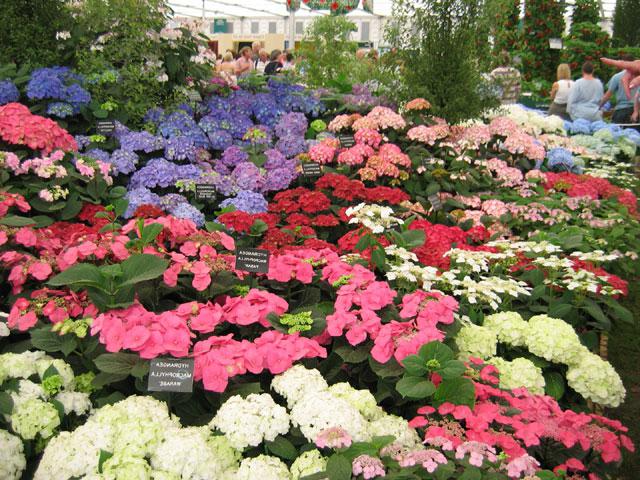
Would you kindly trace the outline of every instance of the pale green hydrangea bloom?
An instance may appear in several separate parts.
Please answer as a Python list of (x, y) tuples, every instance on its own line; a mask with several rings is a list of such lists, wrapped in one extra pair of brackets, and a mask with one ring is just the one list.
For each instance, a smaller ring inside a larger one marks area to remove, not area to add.
[(456, 343), (460, 351), (461, 358), (477, 357), (482, 359), (486, 359), (496, 355), (497, 345), (497, 335), (493, 330), (472, 324), (467, 324), (462, 327), (455, 338)]
[(56, 429), (60, 424), (59, 414), (54, 405), (38, 399), (29, 399), (14, 406), (11, 416), (11, 424), (12, 430), (22, 438), (27, 440), (31, 440), (35, 439), (37, 435), (45, 439), (51, 437)]
[(291, 470), (292, 480), (298, 480), (303, 477), (324, 471), (327, 464), (327, 459), (321, 455), (318, 449), (312, 449), (314, 450), (307, 451), (303, 453), (295, 460), (291, 466)]
[(242, 461), (239, 469), (236, 475), (236, 480), (291, 480), (291, 475), (286, 465), (279, 459), (275, 457), (263, 455), (253, 458), (247, 458)]
[(508, 344), (512, 346), (522, 346), (526, 344), (526, 340), (528, 333), (528, 323), (516, 312), (501, 312), (484, 317), (483, 326), (495, 332), (499, 342)]
[(332, 385), (329, 389), (329, 392), (334, 396), (345, 400), (354, 407), (369, 421), (377, 419), (384, 415), (384, 410), (378, 406), (374, 396), (369, 390), (360, 390), (354, 389), (348, 382), (343, 382)]
[(598, 404), (610, 407), (618, 407), (624, 400), (626, 392), (620, 377), (611, 364), (597, 355), (592, 353), (583, 347), (583, 348), (573, 364), (569, 365), (567, 373), (567, 381), (569, 386), (584, 397), (590, 399)]
[(504, 389), (527, 388), (531, 393), (538, 394), (544, 394), (545, 382), (541, 369), (534, 364), (530, 360), (523, 358), (517, 358), (511, 361), (508, 361), (500, 357), (494, 357), (487, 362), (499, 369), (500, 387)]
[(26, 460), (24, 454), (23, 444), (21, 439), (4, 430), (0, 430), (0, 478), (6, 480), (19, 480), (26, 466)]

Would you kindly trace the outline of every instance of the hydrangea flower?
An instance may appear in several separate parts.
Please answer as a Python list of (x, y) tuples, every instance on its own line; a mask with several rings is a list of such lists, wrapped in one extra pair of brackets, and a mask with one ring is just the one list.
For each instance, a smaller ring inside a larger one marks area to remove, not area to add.
[(252, 214), (266, 212), (268, 208), (268, 203), (264, 197), (259, 193), (254, 192), (250, 190), (242, 190), (233, 198), (229, 198), (221, 202), (219, 206), (222, 208), (233, 206), (238, 210)]
[(14, 102), (18, 102), (20, 98), (20, 94), (17, 88), (13, 82), (9, 80), (2, 80), (0, 83), (0, 105)]

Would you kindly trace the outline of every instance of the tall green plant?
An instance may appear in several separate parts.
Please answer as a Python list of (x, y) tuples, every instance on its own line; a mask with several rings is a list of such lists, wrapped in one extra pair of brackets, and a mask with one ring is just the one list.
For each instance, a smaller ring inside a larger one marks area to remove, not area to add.
[(617, 0), (614, 12), (613, 23), (613, 40), (615, 45), (620, 47), (623, 46), (640, 47), (640, 30), (639, 26), (640, 18), (640, 0)]
[(357, 30), (356, 24), (345, 18), (340, 16), (323, 16), (315, 19), (307, 29), (299, 52), (303, 58), (302, 67), (307, 84), (311, 86), (327, 86), (353, 77), (353, 71), (360, 66), (356, 59), (357, 43), (350, 39), (351, 33)]
[(554, 38), (561, 38), (564, 30), (564, 3), (556, 0), (527, 0), (525, 7), (524, 32), (524, 48), (521, 55), (524, 75), (527, 80), (534, 78), (554, 78), (557, 65), (560, 59), (560, 50), (554, 50), (550, 48), (549, 39)]
[(3, 26), (0, 30), (0, 64), (15, 63), (19, 65), (28, 64), (35, 66), (47, 66), (60, 63), (64, 53), (59, 49), (56, 34), (70, 29), (74, 21), (66, 5), (65, 0), (5, 0), (0, 3), (0, 16)]
[(399, 0), (394, 4), (393, 17), (387, 26), (386, 37), (389, 44), (397, 50), (397, 65), (395, 74), (400, 80), (400, 84), (394, 94), (399, 101), (422, 96), (431, 102), (435, 114), (442, 116), (453, 122), (479, 115), (491, 102), (482, 93), (482, 83), (476, 45), (483, 3), (470, 0)]
[(501, 51), (506, 51), (511, 53), (515, 51), (520, 39), (520, 34), (519, 25), (521, 6), (521, 0), (493, 0), (487, 2), (486, 13), (485, 17), (491, 26), (491, 33), (494, 39), (493, 52), (494, 54), (492, 63), (496, 66), (497, 56)]
[(598, 23), (600, 19), (599, 2), (595, 0), (576, 0), (575, 3), (571, 19), (572, 23), (571, 27), (572, 33), (574, 30), (574, 25), (585, 23), (599, 24)]

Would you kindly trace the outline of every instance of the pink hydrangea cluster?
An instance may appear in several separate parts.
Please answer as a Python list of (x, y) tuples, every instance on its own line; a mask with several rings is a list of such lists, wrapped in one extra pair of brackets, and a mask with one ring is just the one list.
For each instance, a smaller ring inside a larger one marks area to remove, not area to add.
[(358, 130), (363, 129), (385, 130), (390, 129), (400, 130), (406, 128), (406, 123), (402, 116), (387, 107), (380, 106), (376, 106), (364, 117), (356, 120), (352, 125), (352, 129), (357, 132)]
[(460, 460), (469, 455), (468, 460), (470, 464), (478, 467), (482, 466), (485, 459), (492, 463), (497, 461), (496, 449), (493, 447), (485, 443), (476, 441), (468, 441), (463, 443), (462, 443), (456, 447), (455, 458)]
[(26, 160), (22, 162), (7, 161), (6, 164), (15, 175), (23, 175), (32, 172), (39, 177), (44, 179), (57, 178), (63, 178), (67, 176), (67, 171), (65, 167), (57, 163), (64, 158), (65, 154), (62, 150), (57, 150), (49, 156), (45, 156), (41, 158), (34, 158)]
[(377, 130), (373, 129), (368, 129), (364, 128), (357, 131), (354, 135), (354, 139), (357, 144), (366, 145), (378, 149), (383, 139), (381, 134)]
[(66, 131), (59, 127), (57, 123), (49, 119), (32, 114), (27, 106), (17, 103), (9, 103), (0, 107), (0, 136), (5, 142), (15, 145), (25, 145), (34, 150), (41, 150), (45, 155), (57, 149), (64, 151), (77, 151), (78, 147), (73, 137)]
[(407, 168), (411, 167), (411, 160), (396, 144), (386, 143), (381, 146), (378, 152), (370, 157), (367, 161), (365, 167), (361, 168), (358, 172), (362, 180), (369, 180), (374, 181), (381, 177), (385, 176), (395, 178), (400, 177), (403, 171), (401, 168)]
[(512, 187), (521, 185), (524, 178), (522, 173), (519, 169), (511, 167), (504, 161), (494, 157), (486, 162), (486, 167), (495, 175), (503, 187)]
[(458, 303), (453, 297), (434, 292), (425, 292), (420, 289), (413, 293), (405, 295), (402, 300), (402, 308), (399, 315), (402, 321), (394, 320), (382, 326), (374, 341), (374, 346), (371, 351), (372, 358), (381, 363), (386, 363), (393, 356), (399, 363), (408, 355), (416, 354), (421, 346), (431, 341), (444, 339), (445, 334), (437, 328), (438, 324), (450, 324), (454, 322), (454, 314), (458, 309)]
[(436, 142), (436, 141), (445, 139), (449, 134), (449, 127), (446, 125), (436, 125), (430, 126), (420, 125), (412, 128), (407, 132), (407, 136), (410, 140), (417, 141), (433, 146)]
[(366, 480), (386, 476), (384, 465), (381, 460), (366, 454), (362, 454), (353, 459), (352, 464), (352, 475), (357, 476), (361, 475)]
[(418, 97), (407, 102), (404, 108), (405, 110), (410, 111), (422, 110), (426, 110), (431, 108), (431, 104), (426, 99)]
[(542, 143), (532, 136), (522, 132), (515, 132), (508, 136), (501, 145), (503, 150), (515, 155), (523, 155), (532, 160), (537, 161), (543, 161), (546, 155), (546, 151)]
[(15, 207), (22, 212), (28, 212), (31, 208), (22, 195), (13, 193), (5, 192), (0, 192), (0, 217), (5, 217), (11, 207)]
[(507, 117), (495, 117), (490, 123), (488, 127), (492, 135), (507, 137), (514, 134), (523, 132), (522, 131), (519, 125), (513, 120)]
[(268, 279), (283, 282), (288, 282), (295, 279), (305, 284), (311, 284), (315, 274), (314, 265), (327, 264), (325, 263), (339, 261), (338, 255), (333, 251), (329, 249), (316, 250), (304, 249), (300, 249), (285, 252), (284, 254), (276, 255), (270, 257)]
[(489, 126), (477, 124), (467, 127), (463, 127), (457, 131), (452, 128), (451, 140), (457, 148), (455, 149), (459, 151), (470, 149), (477, 150), (482, 146), (488, 144), (493, 139), (493, 135)]
[(319, 432), (315, 440), (315, 443), (318, 448), (333, 448), (331, 449), (348, 448), (352, 443), (352, 438), (348, 432), (339, 426), (326, 428)]
[(449, 463), (446, 456), (437, 450), (433, 449), (426, 449), (422, 450), (414, 450), (397, 455), (395, 459), (397, 460), (400, 466), (404, 468), (419, 465), (423, 467), (427, 472), (432, 473), (441, 465)]
[(332, 132), (339, 132), (346, 129), (351, 128), (354, 122), (363, 117), (359, 114), (350, 114), (352, 115), (345, 114), (341, 114), (343, 115), (338, 115), (332, 119), (328, 126), (328, 130)]
[(373, 147), (363, 144), (357, 144), (352, 147), (344, 150), (340, 152), (337, 159), (338, 163), (347, 165), (351, 166), (355, 166), (363, 164), (367, 158), (371, 157), (374, 153)]
[(319, 143), (310, 147), (308, 154), (310, 159), (314, 162), (321, 164), (327, 164), (332, 162), (334, 158), (336, 152), (336, 148), (330, 145), (327, 142), (323, 141)]

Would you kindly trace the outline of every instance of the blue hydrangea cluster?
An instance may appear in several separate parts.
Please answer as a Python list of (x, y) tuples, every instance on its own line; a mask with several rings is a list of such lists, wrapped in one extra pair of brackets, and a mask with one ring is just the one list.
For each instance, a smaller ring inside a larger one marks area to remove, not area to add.
[(165, 188), (172, 186), (179, 180), (188, 179), (195, 180), (199, 178), (202, 172), (200, 168), (194, 165), (189, 164), (183, 165), (178, 165), (163, 158), (155, 158), (148, 161), (145, 166), (136, 171), (131, 177), (129, 184), (130, 188), (144, 187), (149, 189), (158, 187)]
[(114, 151), (111, 155), (110, 161), (112, 165), (114, 175), (124, 174), (127, 175), (135, 172), (139, 161), (139, 156), (135, 152), (130, 150), (119, 149)]
[(5, 105), (5, 104), (19, 101), (20, 97), (19, 90), (13, 82), (9, 80), (0, 81), (0, 105)]
[(66, 118), (75, 114), (74, 108), (71, 104), (63, 102), (51, 102), (47, 107), (47, 115), (54, 116), (60, 118)]
[(582, 169), (581, 167), (575, 163), (572, 153), (564, 148), (558, 147), (549, 150), (547, 153), (547, 166), (551, 171), (560, 172), (565, 171), (575, 173), (581, 173)]
[(197, 156), (197, 148), (194, 139), (188, 136), (176, 136), (167, 139), (165, 149), (165, 158), (172, 160), (187, 160), (195, 163)]
[(242, 190), (233, 198), (229, 198), (220, 203), (221, 208), (232, 206), (237, 210), (243, 211), (250, 214), (262, 213), (267, 211), (268, 207), (268, 203), (264, 196), (253, 191), (247, 190)]
[[(82, 106), (90, 104), (91, 96), (89, 92), (83, 88), (84, 78), (80, 75), (74, 73), (67, 67), (50, 67), (37, 69), (32, 72), (31, 76), (26, 89), (27, 97), (32, 100), (51, 100), (64, 103), (70, 105), (73, 114), (78, 114)], [(53, 107), (53, 112), (59, 112), (63, 111), (60, 105)]]
[(120, 135), (118, 139), (120, 144), (121, 149), (137, 152), (151, 153), (164, 149), (166, 143), (164, 138), (156, 136), (146, 131), (142, 131), (140, 132), (128, 132)]
[(636, 130), (629, 128), (623, 128), (618, 125), (600, 121), (591, 122), (583, 119), (579, 119), (572, 122), (565, 121), (564, 126), (566, 131), (572, 134), (581, 134), (590, 135), (602, 130), (608, 130), (612, 134), (614, 141), (621, 137), (625, 137), (640, 146), (640, 133)]

